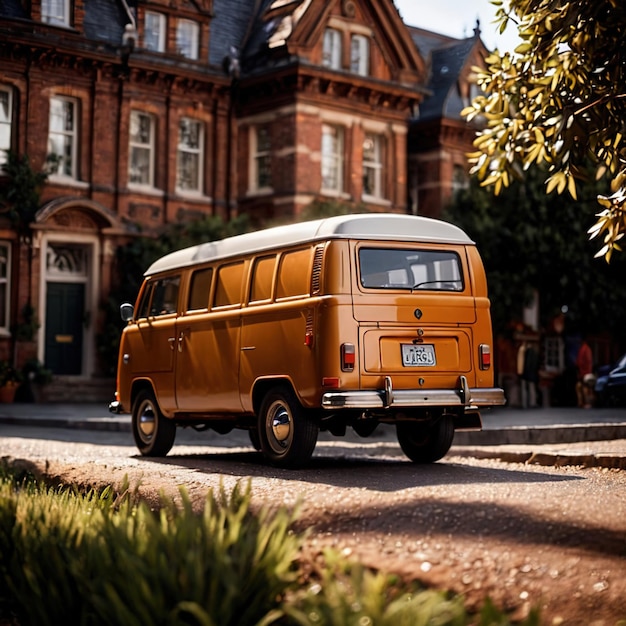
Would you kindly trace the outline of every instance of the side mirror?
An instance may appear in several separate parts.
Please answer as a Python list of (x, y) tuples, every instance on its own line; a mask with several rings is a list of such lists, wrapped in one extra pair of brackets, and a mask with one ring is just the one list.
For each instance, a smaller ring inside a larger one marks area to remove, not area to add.
[(133, 319), (134, 312), (134, 308), (132, 304), (127, 303), (123, 303), (120, 307), (120, 313), (121, 317), (124, 322), (128, 322)]

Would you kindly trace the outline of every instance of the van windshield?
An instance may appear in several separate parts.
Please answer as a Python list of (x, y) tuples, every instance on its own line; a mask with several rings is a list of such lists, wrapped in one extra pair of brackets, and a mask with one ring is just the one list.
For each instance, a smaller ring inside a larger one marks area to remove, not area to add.
[(463, 278), (460, 259), (457, 253), (448, 251), (389, 248), (360, 248), (359, 253), (360, 279), (362, 287), (372, 289), (396, 289), (445, 291), (460, 292), (464, 290)]

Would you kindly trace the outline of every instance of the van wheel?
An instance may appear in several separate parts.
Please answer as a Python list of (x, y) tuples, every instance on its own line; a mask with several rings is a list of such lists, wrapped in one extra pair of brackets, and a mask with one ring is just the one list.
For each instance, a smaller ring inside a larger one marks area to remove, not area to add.
[(454, 436), (454, 423), (451, 415), (445, 414), (429, 422), (401, 422), (396, 425), (397, 438), (401, 448), (408, 458), (417, 463), (432, 463), (444, 457), (451, 447)]
[(176, 425), (174, 421), (167, 418), (161, 412), (153, 392), (149, 390), (141, 390), (137, 396), (132, 409), (132, 432), (137, 447), (142, 455), (155, 457), (164, 456), (169, 452), (174, 443), (176, 432)]
[(257, 428), (250, 428), (248, 431), (249, 438), (251, 443), (253, 447), (257, 452), (261, 450), (261, 446), (259, 434)]
[(292, 468), (302, 466), (310, 460), (317, 442), (318, 426), (308, 417), (292, 391), (285, 387), (276, 387), (268, 392), (262, 402), (258, 418), (258, 430), (262, 452), (267, 459), (275, 465)]

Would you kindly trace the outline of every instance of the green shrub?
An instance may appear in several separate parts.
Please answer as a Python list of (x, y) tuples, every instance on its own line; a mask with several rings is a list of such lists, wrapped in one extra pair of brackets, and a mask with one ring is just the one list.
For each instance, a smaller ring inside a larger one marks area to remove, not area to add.
[[(0, 466), (0, 619), (12, 613), (18, 616), (19, 625), (141, 626), (146, 625), (265, 626), (274, 623), (291, 626), (509, 626), (512, 622), (488, 601), (479, 615), (467, 615), (460, 597), (405, 584), (394, 577), (346, 561), (335, 552), (326, 552), (325, 562), (305, 589), (296, 585), (304, 575), (295, 565), (303, 539), (290, 531), (294, 517), (286, 510), (251, 512), (250, 483), (244, 491), (238, 484), (231, 493), (209, 491), (203, 510), (197, 514), (183, 489), (179, 505), (163, 496), (158, 511), (152, 511), (124, 486), (121, 496), (109, 488), (82, 494), (75, 489), (46, 487), (27, 475), (16, 476)], [(538, 626), (539, 616), (533, 612), (520, 626)]]
[(0, 572), (21, 625), (38, 624), (124, 625), (197, 624), (220, 626), (269, 623), (277, 618), (281, 597), (296, 580), (295, 562), (301, 540), (290, 532), (292, 517), (284, 508), (271, 514), (267, 510), (255, 515), (250, 512), (250, 487), (243, 491), (238, 485), (230, 495), (209, 493), (202, 514), (195, 514), (185, 493), (181, 491), (181, 506), (163, 497), (161, 509), (155, 513), (144, 503), (133, 504), (129, 498), (115, 498), (111, 490), (82, 496), (71, 489), (52, 489), (32, 484), (16, 486), (5, 481), (0, 485)]

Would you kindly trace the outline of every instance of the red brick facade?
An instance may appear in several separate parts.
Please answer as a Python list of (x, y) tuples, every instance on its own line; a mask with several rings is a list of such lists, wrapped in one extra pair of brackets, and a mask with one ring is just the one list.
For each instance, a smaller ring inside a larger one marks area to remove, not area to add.
[[(9, 317), (0, 332), (0, 358), (36, 356), (60, 375), (89, 378), (103, 371), (96, 354), (96, 338), (102, 324), (100, 304), (117, 287), (113, 263), (116, 248), (141, 233), (156, 234), (168, 224), (213, 214), (227, 219), (246, 212), (255, 223), (274, 218), (297, 218), (313, 200), (340, 201), (366, 210), (400, 212), (409, 211), (409, 120), (424, 97), (429, 70), (391, 0), (304, 2), (290, 15), (281, 3), (235, 0), (173, 1), (75, 0), (67, 3), (66, 25), (52, 25), (43, 19), (50, 7), (46, 0), (12, 1), (15, 11), (0, 24), (0, 94), (10, 106), (10, 117), (0, 141), (10, 135), (10, 149), (28, 157), (35, 171), (44, 168), (53, 140), (72, 146), (61, 165), (69, 171), (50, 176), (41, 194), (41, 207), (32, 226), (32, 242), (19, 239), (11, 222), (0, 215), (0, 240), (11, 247), (6, 284)], [(420, 200), (427, 214), (436, 214), (449, 195), (453, 164), (461, 161), (469, 138), (463, 128), (439, 128), (431, 139), (450, 156), (434, 160), (427, 151), (410, 158), (433, 184), (422, 186)], [(234, 10), (261, 6), (256, 22), (251, 18), (240, 27), (241, 40), (233, 57), (217, 49), (225, 30), (244, 22)], [(15, 341), (14, 327), (27, 304), (31, 304), (41, 325), (31, 342)], [(177, 33), (182, 19), (197, 24), (197, 59), (181, 58)], [(147, 18), (156, 13), (164, 27), (162, 52), (148, 50)], [(181, 189), (181, 162), (187, 159), (199, 168), (198, 189)], [(63, 108), (63, 129), (51, 128), (51, 100)], [(341, 52), (329, 66), (326, 38), (330, 29)], [(201, 138), (181, 147), (185, 123)], [(78, 302), (82, 310), (70, 330), (63, 324)], [(361, 72), (355, 53), (367, 49), (367, 72)], [(268, 23), (275, 28), (255, 49), (255, 39), (266, 33)], [(0, 186), (11, 185), (6, 176), (0, 178)]]

